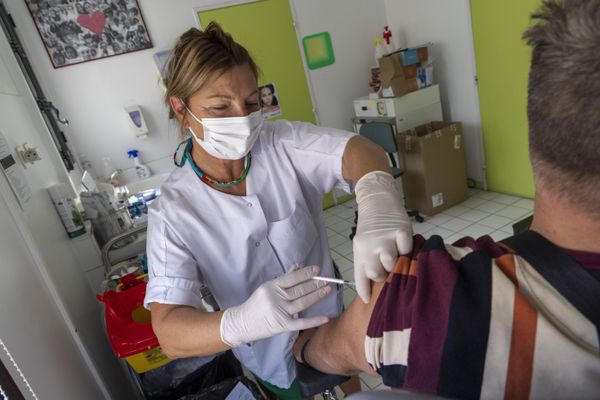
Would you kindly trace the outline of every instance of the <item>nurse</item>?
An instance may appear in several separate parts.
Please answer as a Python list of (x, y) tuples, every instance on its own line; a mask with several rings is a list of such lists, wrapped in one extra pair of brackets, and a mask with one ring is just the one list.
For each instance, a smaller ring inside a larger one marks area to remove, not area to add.
[[(263, 121), (257, 88), (258, 68), (248, 53), (214, 22), (203, 31), (191, 28), (178, 39), (166, 68), (166, 101), (170, 109), (170, 118), (176, 118), (183, 133), (190, 136), (175, 153), (176, 169), (161, 187), (162, 194), (149, 210), (147, 249), (150, 276), (144, 305), (151, 310), (153, 328), (165, 353), (173, 358), (214, 354), (231, 348), (239, 360), (274, 391), (291, 387), (295, 378), (294, 358), (291, 350), (299, 330), (316, 327), (339, 313), (336, 289), (310, 278), (316, 275), (333, 276), (334, 272), (323, 220), (322, 197), (335, 188), (356, 192), (359, 216), (354, 245), (355, 276), (359, 296), (368, 300), (370, 288), (369, 279), (382, 280), (393, 265), (398, 253), (407, 253), (412, 247), (411, 224), (389, 170), (387, 158), (380, 148), (366, 139), (349, 132), (289, 121)], [(200, 291), (206, 285), (215, 298), (221, 311), (203, 312)], [(290, 392), (278, 395), (282, 398), (295, 398)]]

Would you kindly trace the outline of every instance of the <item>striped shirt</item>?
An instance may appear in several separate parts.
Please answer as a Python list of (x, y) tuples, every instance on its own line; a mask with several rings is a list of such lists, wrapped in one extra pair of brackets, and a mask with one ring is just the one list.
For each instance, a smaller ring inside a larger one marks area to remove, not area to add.
[[(587, 319), (563, 294), (559, 285), (553, 286), (528, 263), (504, 244), (496, 243), (487, 235), (479, 239), (464, 238), (451, 245), (444, 244), (438, 235), (426, 240), (417, 234), (412, 255), (400, 257), (385, 283), (371, 316), (365, 340), (365, 351), (368, 362), (382, 377), (387, 386), (457, 398), (512, 399), (537, 398), (600, 398), (600, 321)], [(600, 254), (565, 252), (585, 265), (585, 276), (600, 288)], [(592, 303), (600, 307), (600, 289)]]

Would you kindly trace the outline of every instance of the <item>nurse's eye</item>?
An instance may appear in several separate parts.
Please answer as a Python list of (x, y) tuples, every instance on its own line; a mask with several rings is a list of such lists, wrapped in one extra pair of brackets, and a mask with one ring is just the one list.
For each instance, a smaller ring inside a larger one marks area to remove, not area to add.
[(211, 113), (216, 115), (220, 115), (226, 113), (229, 108), (229, 106), (227, 105), (216, 105), (208, 107), (207, 106), (207, 110)]

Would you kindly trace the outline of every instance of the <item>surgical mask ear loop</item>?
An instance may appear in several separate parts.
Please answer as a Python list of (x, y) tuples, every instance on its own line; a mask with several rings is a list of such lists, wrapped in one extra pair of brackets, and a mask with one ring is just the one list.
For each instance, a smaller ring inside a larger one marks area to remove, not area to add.
[[(189, 114), (200, 124), (204, 126), (204, 125), (200, 119), (193, 113), (191, 111), (187, 106), (184, 101), (180, 98), (179, 99), (182, 105)], [(187, 129), (195, 139), (199, 142), (205, 142), (207, 139), (206, 135), (207, 135), (206, 131), (204, 132), (205, 136), (204, 139), (200, 139), (190, 125)]]

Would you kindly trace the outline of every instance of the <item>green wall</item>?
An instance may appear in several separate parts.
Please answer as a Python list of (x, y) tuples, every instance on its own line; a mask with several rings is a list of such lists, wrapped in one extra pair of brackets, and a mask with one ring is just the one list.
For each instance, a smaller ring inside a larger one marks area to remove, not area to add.
[(200, 12), (199, 16), (202, 27), (206, 27), (210, 21), (214, 20), (220, 23), (224, 30), (232, 35), (234, 39), (247, 49), (264, 74), (259, 79), (259, 85), (275, 82), (278, 99), (281, 105), (283, 114), (279, 118), (296, 121), (304, 121), (315, 123), (315, 118), (301, 55), (288, 1), (278, 0), (266, 0), (258, 2)]
[(529, 197), (533, 197), (534, 191), (533, 180), (528, 153), (526, 107), (527, 83), (530, 59), (530, 49), (521, 38), (523, 33), (530, 24), (530, 14), (541, 4), (541, 0), (503, 0), (499, 1), (481, 0), (471, 0), (471, 7), (483, 135), (488, 185), (489, 190)]

